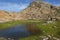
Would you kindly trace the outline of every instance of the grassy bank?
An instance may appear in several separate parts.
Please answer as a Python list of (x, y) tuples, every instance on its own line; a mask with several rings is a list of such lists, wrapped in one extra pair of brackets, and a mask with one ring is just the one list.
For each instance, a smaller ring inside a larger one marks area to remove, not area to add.
[[(46, 36), (48, 35), (52, 35), (56, 37), (60, 37), (60, 21), (56, 21), (51, 23), (48, 23), (44, 21), (31, 20), (22, 20), (20, 21), (13, 21), (4, 23), (0, 23), (0, 29), (9, 28), (15, 25), (20, 24), (24, 24), (33, 23), (35, 26), (36, 27), (42, 31), (42, 34), (40, 34), (45, 36), (46, 34)], [(21, 40), (35, 40), (33, 39), (37, 40), (35, 39), (39, 40), (40, 38), (36, 35), (31, 35), (31, 36), (24, 38), (18, 39)], [(39, 36), (40, 36), (40, 35), (39, 34)]]
[[(39, 37), (42, 36), (46, 36), (51, 35), (52, 37), (52, 34), (54, 38), (55, 37), (60, 38), (60, 21), (56, 21), (51, 23), (41, 22), (33, 22), (36, 26), (37, 27), (42, 31), (42, 34), (38, 36), (37, 35), (24, 38), (19, 39), (21, 40), (43, 40)], [(53, 39), (48, 39), (51, 40)]]
[(19, 20), (21, 21), (16, 20), (18, 21), (13, 21), (2, 23), (0, 23), (0, 29), (9, 28), (15, 25), (20, 24), (26, 24), (28, 22), (40, 22), (36, 20)]

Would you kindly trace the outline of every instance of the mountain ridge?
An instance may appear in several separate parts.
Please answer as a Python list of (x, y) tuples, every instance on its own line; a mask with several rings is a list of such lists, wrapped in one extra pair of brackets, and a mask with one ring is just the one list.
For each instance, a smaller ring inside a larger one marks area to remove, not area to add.
[[(53, 6), (49, 4), (43, 3), (42, 2), (32, 2), (29, 6), (28, 8), (23, 11), (22, 14), (25, 14), (28, 18), (27, 13), (28, 15), (32, 15), (29, 17), (34, 18), (34, 15), (36, 20), (36, 16), (38, 20), (41, 17), (42, 18), (43, 16), (47, 18), (48, 15), (52, 16), (56, 14), (57, 10), (60, 10), (60, 8), (59, 7)], [(39, 18), (37, 16), (40, 16)], [(37, 16), (35, 14), (37, 14)], [(45, 14), (46, 16), (44, 16)], [(34, 13), (32, 14), (32, 13)], [(45, 19), (43, 18), (43, 19)], [(24, 12), (24, 13), (23, 13)], [(51, 14), (52, 13), (52, 14)], [(32, 16), (33, 16), (33, 17)]]
[(60, 7), (57, 7), (43, 2), (39, 2), (33, 1), (35, 2), (30, 3), (30, 5), (22, 11), (20, 12), (13, 12), (1, 11), (0, 9), (0, 21), (6, 21), (19, 20), (30, 20), (28, 19), (37, 20), (54, 20), (59, 19), (60, 21)]

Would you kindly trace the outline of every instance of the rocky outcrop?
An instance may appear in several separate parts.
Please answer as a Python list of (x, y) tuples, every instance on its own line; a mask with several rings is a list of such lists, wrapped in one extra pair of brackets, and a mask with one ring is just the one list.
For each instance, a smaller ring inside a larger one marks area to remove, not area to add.
[[(23, 18), (25, 18), (25, 19), (37, 19), (37, 20), (53, 20), (54, 18), (55, 20), (59, 18), (60, 19), (60, 17), (59, 17), (60, 16), (60, 12), (57, 11), (60, 11), (60, 8), (59, 7), (53, 6), (49, 4), (43, 2), (33, 2), (29, 5), (30, 6), (25, 9), (26, 9), (21, 12), (21, 16), (23, 16)], [(24, 16), (23, 15), (24, 15)], [(58, 16), (59, 15), (59, 16)]]

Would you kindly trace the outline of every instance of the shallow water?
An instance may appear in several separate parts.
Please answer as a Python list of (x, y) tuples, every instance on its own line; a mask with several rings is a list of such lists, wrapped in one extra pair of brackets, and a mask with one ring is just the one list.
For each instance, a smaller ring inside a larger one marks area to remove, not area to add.
[(0, 31), (0, 37), (8, 38), (17, 39), (22, 37), (26, 37), (30, 35), (30, 33), (26, 27), (25, 25), (17, 25), (15, 26), (11, 27), (13, 28), (9, 28), (1, 30)]

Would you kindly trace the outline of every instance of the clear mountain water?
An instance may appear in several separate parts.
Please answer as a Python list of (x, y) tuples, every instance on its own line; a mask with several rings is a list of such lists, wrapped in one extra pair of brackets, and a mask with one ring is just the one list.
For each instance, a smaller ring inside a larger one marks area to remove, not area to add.
[(30, 33), (26, 27), (25, 25), (17, 25), (15, 26), (11, 27), (13, 28), (9, 28), (1, 30), (0, 31), (0, 37), (8, 38), (17, 39), (22, 37), (26, 37), (30, 35)]

